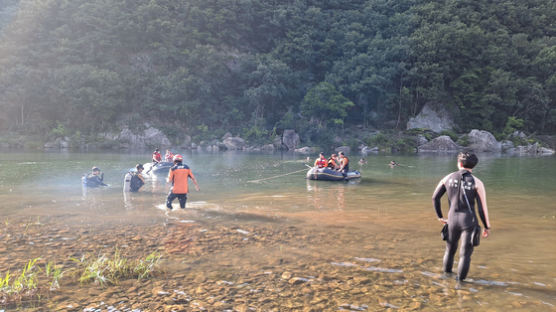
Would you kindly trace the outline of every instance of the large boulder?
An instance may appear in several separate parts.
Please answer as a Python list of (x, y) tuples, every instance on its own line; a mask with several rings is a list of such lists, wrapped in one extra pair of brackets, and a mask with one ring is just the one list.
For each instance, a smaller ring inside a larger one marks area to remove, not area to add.
[(294, 150), (294, 152), (302, 154), (307, 155), (314, 153), (314, 150), (310, 147), (306, 147), (308, 146), (300, 148)]
[(348, 146), (340, 146), (335, 149), (336, 152), (342, 152), (346, 154), (349, 154), (351, 152), (351, 148)]
[(438, 107), (434, 106), (430, 103), (427, 103), (416, 117), (410, 118), (407, 124), (407, 130), (416, 128), (425, 129), (429, 129), (435, 132), (441, 132), (445, 130), (452, 130), (454, 126), (453, 120), (450, 114), (446, 109), (439, 105)]
[(245, 140), (239, 137), (226, 137), (222, 142), (227, 150), (243, 150), (246, 145), (246, 144)]
[(275, 146), (272, 144), (265, 144), (267, 145), (263, 145), (261, 148), (263, 151), (272, 152), (275, 150)]
[(160, 130), (148, 125), (146, 129), (139, 133), (134, 133), (127, 127), (123, 129), (118, 136), (118, 140), (123, 143), (128, 143), (131, 148), (136, 148), (141, 149), (149, 147), (158, 147), (163, 148), (171, 146), (171, 143), (167, 136)]
[(496, 140), (496, 139), (490, 132), (482, 130), (473, 129), (467, 136), (469, 141), (469, 145), (468, 148), (476, 152), (501, 152), (502, 148), (502, 144)]
[(71, 147), (70, 140), (68, 137), (62, 137), (64, 138), (59, 137), (54, 140), (55, 141), (50, 141), (45, 143), (44, 146), (45, 149), (67, 149)]
[(300, 139), (299, 135), (294, 131), (296, 130), (287, 129), (283, 131), (282, 140), (282, 144), (286, 146), (288, 150), (295, 150), (300, 143)]
[(528, 146), (521, 145), (514, 148), (508, 149), (506, 152), (510, 154), (525, 155), (551, 155), (555, 154), (555, 151), (549, 148), (543, 147), (537, 142), (538, 143), (530, 144), (526, 145)]
[(460, 150), (460, 146), (459, 146), (448, 136), (440, 136), (418, 147), (418, 152), (455, 152)]
[(360, 147), (360, 152), (362, 155), (366, 155), (370, 153), (378, 153), (379, 151), (379, 150), (378, 146), (371, 147), (364, 145)]

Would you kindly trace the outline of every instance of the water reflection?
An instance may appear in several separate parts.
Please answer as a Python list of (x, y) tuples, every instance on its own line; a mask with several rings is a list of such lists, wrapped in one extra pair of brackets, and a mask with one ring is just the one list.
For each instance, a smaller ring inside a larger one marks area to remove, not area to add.
[(310, 204), (316, 210), (334, 210), (343, 211), (345, 208), (345, 190), (346, 186), (344, 182), (335, 182), (323, 181), (309, 180), (307, 179), (306, 187)]

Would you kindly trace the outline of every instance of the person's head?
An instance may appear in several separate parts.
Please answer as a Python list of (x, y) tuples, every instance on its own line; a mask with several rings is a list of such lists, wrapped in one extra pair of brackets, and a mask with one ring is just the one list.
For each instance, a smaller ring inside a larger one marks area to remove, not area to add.
[(97, 175), (101, 173), (99, 172), (101, 172), (99, 168), (95, 166), (95, 167), (92, 168), (92, 173), (93, 175)]
[(137, 164), (136, 167), (137, 171), (140, 172), (144, 170), (144, 168), (142, 164)]
[(470, 152), (460, 152), (457, 157), (458, 167), (464, 168), (467, 169), (472, 169), (476, 166), (478, 162), (478, 158), (477, 157), (474, 153)]
[(173, 162), (176, 163), (180, 163), (184, 160), (183, 159), (182, 155), (178, 154), (173, 157)]
[(338, 153), (340, 158), (346, 157), (345, 156), (344, 152), (341, 151)]
[(336, 159), (337, 157), (337, 155), (336, 154), (332, 154), (331, 157), (332, 159)]
[(159, 152), (161, 150), (159, 148), (155, 148), (155, 152)]
[(322, 152), (320, 153), (319, 154), (320, 159), (321, 158), (325, 158), (325, 156), (323, 152)]

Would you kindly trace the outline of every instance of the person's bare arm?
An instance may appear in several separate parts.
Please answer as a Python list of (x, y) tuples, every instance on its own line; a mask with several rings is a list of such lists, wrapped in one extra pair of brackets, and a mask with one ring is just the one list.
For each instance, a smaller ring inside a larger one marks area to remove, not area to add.
[(478, 198), (478, 203), (479, 213), (485, 227), (483, 231), (483, 237), (489, 237), (491, 227), (490, 223), (487, 203), (486, 194), (485, 188), (483, 182), (479, 179), (475, 177), (475, 182)]
[(195, 186), (196, 191), (200, 191), (200, 189), (197, 181), (195, 177), (191, 171), (190, 171), (189, 175), (193, 182)]

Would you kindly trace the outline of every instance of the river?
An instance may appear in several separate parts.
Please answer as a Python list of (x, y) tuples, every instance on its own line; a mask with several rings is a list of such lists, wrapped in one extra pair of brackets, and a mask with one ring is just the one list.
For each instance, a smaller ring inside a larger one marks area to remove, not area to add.
[[(355, 156), (350, 166), (361, 171), (362, 179), (346, 182), (309, 181), (305, 179), (305, 157), (291, 154), (185, 153), (184, 160), (192, 169), (201, 187), (200, 192), (190, 191), (186, 209), (164, 210), (164, 201), (169, 188), (163, 178), (149, 179), (138, 194), (122, 193), (123, 176), (129, 168), (150, 158), (147, 154), (72, 153), (26, 153), (0, 152), (0, 275), (17, 269), (34, 257), (63, 264), (86, 253), (108, 253), (116, 248), (139, 255), (157, 251), (162, 254), (162, 273), (147, 281), (127, 281), (107, 287), (91, 284), (63, 284), (49, 296), (24, 308), (31, 310), (53, 309), (82, 311), (237, 310), (277, 311), (292, 310), (320, 311), (325, 310), (380, 311), (384, 310), (475, 311), (555, 311), (556, 304), (556, 157), (508, 157), (482, 155), (474, 172), (486, 185), (492, 232), (474, 251), (468, 281), (457, 288), (455, 280), (441, 276), (441, 265), (444, 248), (431, 200), (432, 191), (441, 178), (455, 169), (455, 155), (370, 155), (367, 164), (359, 165)], [(94, 165), (101, 168), (110, 187), (84, 192), (79, 178)], [(393, 158), (401, 165), (393, 169), (387, 165)], [(443, 199), (443, 211), (447, 215), (447, 200)]]

